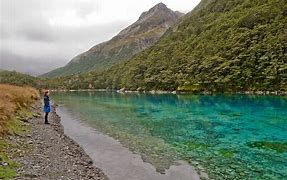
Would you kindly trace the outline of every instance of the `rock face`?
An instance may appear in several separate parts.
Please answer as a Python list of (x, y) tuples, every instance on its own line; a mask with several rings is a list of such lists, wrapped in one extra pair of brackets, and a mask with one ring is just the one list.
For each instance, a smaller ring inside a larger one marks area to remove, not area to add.
[(97, 70), (101, 71), (111, 66), (116, 63), (126, 59), (152, 45), (163, 35), (168, 28), (176, 22), (178, 18), (182, 16), (183, 14), (177, 11), (172, 11), (171, 9), (167, 8), (165, 4), (159, 3), (146, 12), (143, 12), (137, 21), (131, 25), (124, 29), (117, 35), (110, 40), (97, 45), (93, 47), (89, 50), (79, 55), (74, 58), (65, 66), (54, 70), (41, 76), (43, 77), (54, 77), (61, 76), (83, 72), (93, 70)]

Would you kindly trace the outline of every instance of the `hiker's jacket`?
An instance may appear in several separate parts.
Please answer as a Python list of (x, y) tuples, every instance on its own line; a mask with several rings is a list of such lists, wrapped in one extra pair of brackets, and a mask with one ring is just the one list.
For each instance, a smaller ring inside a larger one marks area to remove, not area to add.
[(50, 111), (50, 103), (49, 96), (44, 96), (44, 111), (45, 113), (49, 113)]

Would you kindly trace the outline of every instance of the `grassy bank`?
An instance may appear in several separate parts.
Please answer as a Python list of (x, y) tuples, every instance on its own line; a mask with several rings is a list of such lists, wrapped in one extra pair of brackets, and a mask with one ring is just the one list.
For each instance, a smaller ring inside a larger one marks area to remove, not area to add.
[(22, 87), (4, 84), (0, 84), (0, 179), (9, 179), (16, 175), (14, 168), (18, 166), (18, 164), (10, 160), (9, 159), (7, 150), (9, 149), (10, 156), (12, 151), (13, 152), (20, 148), (19, 145), (10, 144), (5, 138), (7, 135), (18, 136), (25, 134), (29, 128), (28, 125), (21, 121), (19, 121), (29, 117), (33, 115), (28, 109), (29, 105), (36, 101), (39, 97), (38, 91), (36, 89), (28, 87)]

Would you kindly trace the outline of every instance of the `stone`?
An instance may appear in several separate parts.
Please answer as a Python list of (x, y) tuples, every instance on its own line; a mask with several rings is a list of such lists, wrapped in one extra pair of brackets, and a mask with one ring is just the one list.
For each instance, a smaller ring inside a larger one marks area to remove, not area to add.
[(204, 172), (200, 172), (200, 178), (203, 179), (209, 179), (209, 178), (208, 174)]
[(1, 162), (0, 165), (3, 166), (7, 166), (9, 164), (6, 162)]
[(200, 165), (198, 165), (197, 168), (202, 171), (203, 170), (205, 169)]
[(30, 121), (26, 118), (21, 118), (20, 121), (28, 123)]
[(23, 176), (30, 178), (36, 178), (38, 176), (34, 174), (26, 174)]

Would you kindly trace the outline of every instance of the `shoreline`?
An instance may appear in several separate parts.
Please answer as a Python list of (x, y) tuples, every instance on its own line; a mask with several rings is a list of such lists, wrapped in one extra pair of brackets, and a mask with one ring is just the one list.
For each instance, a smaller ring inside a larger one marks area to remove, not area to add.
[(196, 166), (193, 166), (188, 163), (184, 161), (180, 160), (174, 161), (176, 162), (163, 172), (158, 172), (156, 168), (151, 164), (143, 160), (141, 155), (135, 153), (125, 146), (118, 140), (108, 135), (102, 133), (82, 122), (68, 113), (64, 106), (59, 108), (57, 113), (61, 116), (61, 123), (64, 127), (66, 134), (77, 142), (100, 168), (102, 169), (111, 180), (135, 180), (133, 179), (142, 180), (173, 180), (175, 179), (180, 180), (184, 180), (188, 179), (193, 180), (205, 179), (209, 179), (207, 175), (201, 167), (201, 169)]
[(54, 111), (49, 114), (49, 119), (50, 125), (45, 125), (42, 113), (41, 103), (38, 100), (36, 103), (29, 107), (34, 116), (26, 118), (18, 119), (31, 128), (23, 135), (7, 135), (5, 138), (7, 142), (16, 148), (9, 148), (5, 150), (11, 160), (17, 163), (16, 171), (17, 176), (13, 178), (17, 180), (28, 179), (83, 179), (108, 180), (107, 176), (102, 171), (94, 165), (92, 160), (86, 153), (81, 146), (65, 134), (60, 118)]
[(107, 135), (101, 133), (89, 127), (83, 129), (80, 121), (76, 122), (69, 118), (67, 123), (77, 131), (85, 133), (81, 135), (83, 139), (93, 137), (94, 143), (90, 143), (92, 150), (86, 149), (85, 145), (80, 143), (77, 139), (66, 132), (66, 127), (63, 121), (63, 117), (57, 112), (51, 112), (49, 115), (49, 121), (50, 125), (45, 125), (40, 101), (28, 107), (32, 114), (32, 117), (22, 117), (18, 120), (26, 126), (30, 126), (29, 130), (23, 135), (7, 135), (5, 138), (10, 145), (17, 146), (17, 148), (5, 149), (10, 159), (19, 165), (15, 168), (17, 175), (13, 179), (17, 180), (40, 179), (77, 179), (86, 180), (90, 179), (101, 180), (124, 180), (151, 180), (175, 180), (173, 179), (184, 180), (189, 179), (193, 180), (208, 179), (208, 175), (202, 171), (201, 172), (195, 167), (184, 161), (177, 161), (170, 168), (166, 170), (164, 174), (157, 172), (155, 167), (151, 164), (144, 161), (140, 155), (134, 153), (124, 146), (118, 141)]
[(121, 90), (103, 89), (51, 89), (52, 92), (108, 92), (123, 93), (121, 94), (128, 93), (148, 94), (158, 94), (158, 95), (162, 94), (166, 94), (185, 95), (214, 95), (218, 94), (231, 95), (249, 95), (268, 96), (286, 96), (287, 94), (287, 92), (285, 91), (248, 91), (228, 92), (217, 92), (205, 91), (200, 92), (180, 91), (169, 91), (161, 90), (141, 91), (127, 90), (119, 89)]

